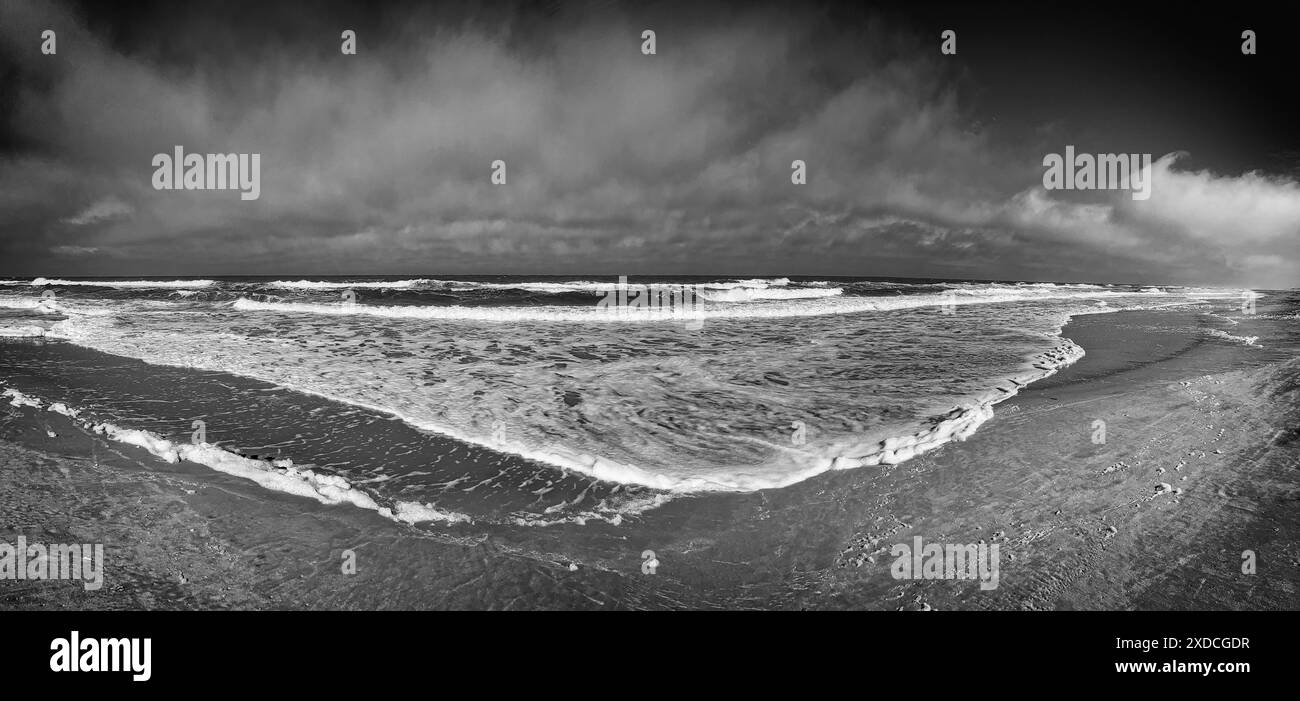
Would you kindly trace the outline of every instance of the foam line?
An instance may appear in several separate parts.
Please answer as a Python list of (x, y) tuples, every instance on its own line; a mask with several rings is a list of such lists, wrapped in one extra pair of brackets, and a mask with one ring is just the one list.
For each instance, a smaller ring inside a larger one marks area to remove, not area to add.
[[(270, 461), (248, 458), (209, 443), (176, 443), (149, 431), (121, 427), (112, 423), (83, 421), (82, 427), (115, 442), (138, 447), (169, 463), (184, 461), (203, 465), (219, 472), (247, 479), (267, 489), (312, 499), (327, 505), (348, 504), (377, 512), (389, 519), (406, 523), (437, 521), (449, 523), (468, 523), (473, 521), (468, 515), (438, 509), (431, 504), (418, 504), (411, 502), (397, 502), (394, 508), (381, 507), (369, 494), (355, 488), (343, 477), (295, 467), (290, 459)], [(0, 396), (9, 397), (12, 406), (40, 409), (46, 407), (41, 400), (8, 387)], [(46, 410), (76, 419), (82, 413), (61, 403), (53, 403)]]

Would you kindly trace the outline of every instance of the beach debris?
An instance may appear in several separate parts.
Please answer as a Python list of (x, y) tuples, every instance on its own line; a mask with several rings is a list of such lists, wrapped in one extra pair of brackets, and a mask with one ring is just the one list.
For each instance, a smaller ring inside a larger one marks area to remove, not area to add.
[(1112, 525), (1108, 525), (1101, 530), (1106, 534), (1107, 539), (1116, 535), (1118, 531), (1116, 527)]
[(1174, 490), (1174, 494), (1177, 495), (1182, 495), (1184, 491), (1182, 488), (1178, 488)]
[(53, 438), (57, 437), (57, 435), (54, 431), (50, 430), (47, 429), (46, 433), (49, 438)]
[(1157, 470), (1157, 474), (1164, 474), (1166, 471), (1164, 467), (1159, 467)]
[(1167, 493), (1173, 490), (1173, 488), (1169, 483), (1165, 483), (1161, 482), (1155, 486), (1155, 491), (1156, 495), (1159, 495)]
[(569, 571), (578, 571), (579, 567), (576, 563), (570, 563), (568, 567)]

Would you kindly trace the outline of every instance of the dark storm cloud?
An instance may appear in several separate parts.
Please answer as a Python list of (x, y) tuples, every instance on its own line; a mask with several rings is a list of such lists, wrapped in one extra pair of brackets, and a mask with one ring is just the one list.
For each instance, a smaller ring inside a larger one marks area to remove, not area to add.
[[(1127, 196), (1065, 197), (1042, 190), (1042, 156), (1065, 146), (1058, 133), (1036, 129), (1012, 135), (979, 125), (960, 100), (978, 78), (939, 54), (937, 37), (921, 36), (891, 20), (865, 19), (846, 32), (826, 13), (788, 9), (741, 10), (539, 5), (451, 11), (390, 9), (373, 18), (330, 5), (223, 13), (152, 8), (113, 21), (64, 6), (18, 2), (0, 5), (0, 48), (19, 79), (6, 114), (8, 147), (0, 164), (1, 249), (6, 274), (442, 273), (703, 273), (858, 274), (1293, 285), (1300, 200), (1294, 180), (1249, 173), (1235, 177), (1178, 168), (1173, 157), (1158, 161), (1152, 199), (1136, 203)], [(261, 153), (261, 198), (243, 202), (236, 192), (155, 191), (151, 158), (180, 144), (190, 153)], [(40, 30), (58, 30), (58, 55), (39, 54)], [(358, 56), (340, 55), (341, 30), (358, 30)], [(488, 178), (496, 158), (507, 163), (508, 185), (494, 187)], [(641, 30), (657, 31), (658, 55), (641, 55)], [(791, 161), (807, 162), (808, 185), (791, 185)]]

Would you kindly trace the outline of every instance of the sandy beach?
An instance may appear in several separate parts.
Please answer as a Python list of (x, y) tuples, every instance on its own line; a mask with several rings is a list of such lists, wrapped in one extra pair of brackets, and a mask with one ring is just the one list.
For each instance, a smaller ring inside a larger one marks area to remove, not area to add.
[[(1297, 360), (1286, 352), (1152, 331), (1167, 318), (1147, 311), (1078, 316), (1062, 332), (1086, 350), (1086, 358), (996, 406), (995, 416), (965, 442), (954, 442), (902, 464), (834, 471), (781, 490), (679, 497), (616, 526), (601, 521), (540, 527), (470, 529), (451, 524), (403, 525), (366, 510), (278, 493), (189, 462), (169, 464), (137, 448), (107, 441), (58, 414), (5, 404), (0, 435), (0, 541), (104, 543), (105, 587), (88, 593), (77, 582), (0, 581), (0, 608), (11, 609), (576, 609), (741, 608), (830, 609), (1276, 609), (1296, 607), (1300, 539), (1296, 518)], [(896, 579), (890, 548), (919, 536), (930, 542), (999, 544), (999, 586), (985, 590), (972, 580)], [(1253, 551), (1258, 571), (1243, 574), (1243, 551)], [(643, 569), (645, 550), (653, 551), (657, 568)]]

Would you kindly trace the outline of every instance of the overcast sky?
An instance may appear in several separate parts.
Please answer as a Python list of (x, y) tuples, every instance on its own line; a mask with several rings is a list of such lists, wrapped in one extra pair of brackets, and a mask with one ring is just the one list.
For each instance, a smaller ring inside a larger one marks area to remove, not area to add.
[[(134, 3), (124, 12), (108, 6), (0, 0), (0, 275), (586, 274), (863, 275), (1293, 287), (1300, 283), (1300, 120), (1280, 94), (1295, 90), (1291, 27), (1244, 4), (1208, 19), (1139, 15), (1130, 7), (1079, 9), (1052, 18), (1045, 3), (911, 7), (733, 3), (466, 3), (446, 6), (302, 3)], [(1069, 145), (1088, 153), (1151, 153), (1154, 172), (1151, 199), (1136, 202), (1125, 192), (1044, 191), (1042, 158)], [(235, 191), (153, 190), (153, 157), (178, 145), (193, 153), (261, 153), (261, 197), (244, 202)], [(1259, 55), (1241, 55), (1242, 29), (1259, 33)], [(940, 31), (957, 30), (957, 55), (941, 55)], [(357, 56), (339, 52), (345, 28), (358, 32)], [(57, 55), (41, 54), (43, 29), (57, 31)], [(795, 158), (807, 163), (807, 185), (790, 182)], [(640, 52), (645, 28), (657, 32), (657, 54)], [(493, 186), (491, 163), (506, 161), (507, 184)]]

